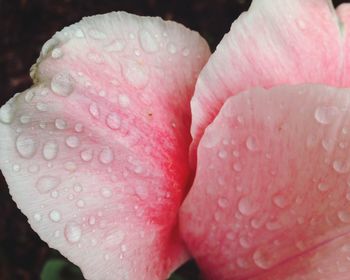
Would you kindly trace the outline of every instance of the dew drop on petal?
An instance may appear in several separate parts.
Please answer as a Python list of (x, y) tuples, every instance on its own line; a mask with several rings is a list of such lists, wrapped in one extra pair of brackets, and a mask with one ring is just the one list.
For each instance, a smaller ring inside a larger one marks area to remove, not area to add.
[(317, 185), (319, 191), (324, 192), (326, 191), (331, 187), (327, 184), (323, 183), (319, 183), (318, 186)]
[(95, 103), (91, 103), (89, 107), (89, 111), (92, 117), (95, 117), (93, 118), (98, 119), (100, 115), (100, 111), (98, 105)]
[(338, 211), (337, 215), (340, 221), (342, 221), (344, 223), (350, 223), (350, 211), (340, 210), (342, 211)]
[(64, 229), (64, 235), (66, 239), (69, 243), (76, 243), (80, 241), (82, 234), (82, 230), (80, 225), (74, 222), (71, 222), (67, 223)]
[(41, 176), (37, 181), (35, 186), (39, 193), (43, 193), (41, 194), (47, 193), (53, 190), (58, 187), (60, 183), (60, 179), (54, 176)]
[(51, 57), (55, 59), (58, 59), (62, 57), (63, 55), (63, 53), (61, 49), (59, 48), (54, 48), (51, 53)]
[(350, 171), (350, 162), (341, 160), (335, 160), (333, 163), (333, 169), (338, 173), (342, 174), (346, 173)]
[(104, 187), (100, 189), (100, 193), (102, 197), (107, 198), (108, 198), (112, 197), (113, 193), (112, 192), (109, 188)]
[(141, 89), (145, 87), (148, 83), (150, 78), (149, 75), (149, 70), (147, 66), (137, 63), (133, 62), (129, 62), (124, 68), (123, 73), (126, 80), (130, 85), (138, 89)]
[(129, 106), (130, 102), (130, 101), (129, 97), (125, 94), (120, 94), (118, 97), (118, 101), (120, 106), (125, 108)]
[(177, 49), (174, 43), (169, 43), (167, 47), (168, 52), (171, 54), (176, 54), (177, 50)]
[(80, 155), (82, 160), (86, 162), (91, 161), (93, 157), (93, 150), (91, 149), (86, 149), (80, 152), (82, 153)]
[(65, 139), (67, 140), (65, 141), (67, 146), (71, 148), (76, 148), (80, 145), (80, 141), (78, 137), (73, 135), (74, 136), (69, 136)]
[(8, 103), (4, 105), (0, 108), (0, 121), (5, 124), (10, 124), (12, 122), (14, 115), (14, 109), (12, 105)]
[(269, 269), (271, 266), (272, 268), (273, 263), (269, 258), (269, 254), (263, 252), (259, 249), (255, 251), (253, 255), (253, 259), (255, 263), (259, 268), (264, 269)]
[(330, 107), (324, 106), (320, 107), (318, 107), (315, 112), (314, 116), (317, 122), (318, 122), (325, 125), (332, 123), (338, 116), (339, 114), (339, 110), (337, 107), (333, 106), (328, 106)]
[(65, 120), (61, 119), (56, 119), (55, 122), (55, 127), (60, 130), (63, 130), (67, 128), (67, 124)]
[(37, 150), (38, 146), (38, 143), (36, 139), (32, 136), (21, 135), (17, 137), (16, 142), (16, 147), (19, 154), (24, 158), (32, 158), (35, 154)]
[(239, 210), (241, 214), (248, 216), (256, 212), (257, 209), (256, 208), (251, 200), (251, 198), (247, 196), (245, 196), (240, 199), (238, 203), (238, 210)]
[(281, 208), (285, 208), (287, 205), (287, 201), (285, 197), (281, 195), (275, 195), (273, 198), (273, 202), (277, 207)]
[(157, 51), (158, 50), (158, 46), (157, 42), (152, 34), (147, 30), (144, 29), (139, 31), (139, 38), (141, 46), (145, 52), (147, 52), (152, 53)]
[(120, 116), (116, 113), (111, 113), (107, 115), (106, 122), (107, 125), (110, 129), (115, 130), (119, 129), (121, 125), (121, 120)]
[(103, 164), (107, 164), (111, 163), (114, 159), (114, 154), (111, 148), (107, 147), (106, 147), (104, 148), (103, 148), (99, 155), (99, 161)]
[(249, 151), (257, 151), (258, 149), (257, 139), (253, 136), (249, 136), (246, 141), (246, 146)]
[(218, 200), (218, 204), (220, 208), (227, 208), (229, 205), (229, 201), (225, 198), (221, 198)]
[(52, 91), (58, 95), (63, 96), (68, 96), (73, 92), (74, 88), (74, 81), (70, 74), (66, 73), (57, 73), (52, 79), (51, 83), (51, 87)]
[(58, 145), (56, 141), (52, 140), (45, 142), (42, 152), (43, 153), (43, 157), (47, 160), (52, 160), (56, 158), (58, 151)]
[(60, 212), (56, 210), (53, 210), (49, 213), (49, 217), (52, 222), (59, 222), (61, 219), (61, 214)]
[(35, 218), (33, 219), (37, 222), (39, 222), (43, 219), (42, 218), (41, 214), (37, 213), (35, 213), (33, 217)]

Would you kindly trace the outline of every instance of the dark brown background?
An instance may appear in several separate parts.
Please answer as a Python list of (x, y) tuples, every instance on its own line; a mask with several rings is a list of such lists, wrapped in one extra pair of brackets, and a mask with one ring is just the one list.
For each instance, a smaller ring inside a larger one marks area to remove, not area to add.
[[(133, 0), (20, 0), (0, 0), (0, 105), (4, 104), (13, 94), (23, 90), (32, 84), (28, 74), (30, 66), (35, 62), (39, 54), (41, 46), (58, 30), (79, 20), (85, 16), (113, 11), (122, 10), (141, 15), (159, 16), (180, 22), (192, 29), (199, 31), (207, 40), (213, 50), (228, 30), (233, 20), (250, 5), (251, 0), (181, 0)], [(59, 256), (57, 252), (49, 249), (30, 228), (25, 218), (16, 207), (9, 196), (6, 184), (0, 174), (0, 280), (39, 279), (40, 272), (47, 259)], [(176, 274), (182, 277), (176, 279), (198, 279), (198, 273), (194, 264), (190, 263)], [(81, 277), (73, 277), (65, 276), (64, 280), (73, 279), (81, 279)], [(345, 1), (332, 1), (337, 5)]]

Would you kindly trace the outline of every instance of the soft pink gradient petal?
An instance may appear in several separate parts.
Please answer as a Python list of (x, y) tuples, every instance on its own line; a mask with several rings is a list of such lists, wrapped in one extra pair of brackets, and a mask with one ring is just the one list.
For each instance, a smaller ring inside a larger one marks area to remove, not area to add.
[(28, 218), (33, 229), (52, 247), (58, 250), (81, 268), (86, 279), (165, 279), (171, 272), (188, 259), (188, 254), (178, 235), (177, 222), (178, 208), (186, 192), (189, 173), (188, 158), (190, 115), (189, 101), (193, 93), (196, 77), (209, 56), (207, 44), (199, 35), (176, 23), (163, 21), (158, 18), (140, 17), (124, 13), (112, 13), (86, 18), (54, 35), (44, 46), (37, 64), (31, 68), (35, 86), (17, 95), (0, 109), (0, 167), (7, 181), (12, 195), (18, 206)]
[(270, 279), (274, 280), (293, 279), (348, 279), (350, 271), (350, 252), (348, 246), (350, 238), (350, 160), (350, 90), (332, 88), (320, 85), (306, 85), (304, 86), (282, 86), (268, 90), (256, 89), (229, 98), (212, 124), (208, 126), (198, 148), (198, 165), (194, 185), (185, 200), (180, 213), (180, 229), (187, 244), (207, 279), (233, 280), (244, 279)]
[(198, 143), (205, 129), (214, 118), (227, 98), (247, 89), (258, 86), (266, 88), (282, 84), (321, 83), (336, 86), (340, 85), (343, 66), (343, 42), (339, 20), (330, 0), (254, 0), (248, 12), (242, 14), (232, 25), (230, 32), (226, 34), (200, 75), (196, 87), (195, 94), (191, 102), (192, 112), (192, 123), (191, 132), (194, 139), (190, 152), (195, 155)]
[(343, 65), (342, 82), (340, 85), (344, 87), (348, 87), (350, 84), (350, 30), (349, 32), (350, 24), (350, 4), (341, 4), (337, 9), (337, 13), (339, 17), (340, 25), (340, 30), (343, 40), (344, 49), (343, 52)]

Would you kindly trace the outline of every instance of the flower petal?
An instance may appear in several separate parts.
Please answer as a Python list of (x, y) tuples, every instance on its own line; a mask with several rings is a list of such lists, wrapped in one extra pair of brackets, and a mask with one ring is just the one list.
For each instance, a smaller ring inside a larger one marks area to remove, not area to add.
[(0, 167), (9, 185), (11, 193), (18, 206), (27, 216), (31, 225), (44, 241), (80, 266), (87, 279), (165, 279), (173, 270), (187, 259), (188, 255), (178, 235), (177, 224), (177, 210), (186, 192), (189, 173), (188, 158), (190, 115), (189, 103), (197, 75), (209, 55), (209, 50), (204, 40), (197, 34), (176, 23), (163, 21), (158, 18), (139, 17), (125, 13), (112, 13), (86, 18), (54, 35), (44, 46), (37, 64), (32, 69), (35, 86), (17, 95), (0, 109)]
[(191, 132), (194, 139), (192, 146), (192, 153), (196, 153), (196, 148), (205, 128), (214, 118), (227, 98), (240, 92), (256, 86), (267, 88), (282, 84), (317, 83), (322, 83), (335, 86), (340, 85), (340, 78), (342, 74), (342, 41), (338, 18), (330, 0), (254, 0), (248, 12), (241, 15), (232, 25), (230, 32), (226, 34), (200, 75), (196, 87), (196, 91), (191, 103), (193, 118)]
[[(229, 98), (214, 121), (207, 129), (199, 145), (197, 172), (194, 183), (181, 209), (180, 216), (180, 229), (187, 244), (208, 279), (346, 279), (349, 275), (350, 265), (348, 259), (350, 252), (340, 248), (350, 240), (350, 193), (349, 189), (350, 169), (350, 91), (346, 89), (337, 89), (319, 85), (305, 85), (303, 86), (282, 86), (269, 90), (257, 89)], [(319, 265), (326, 273), (324, 278), (317, 269)], [(338, 265), (347, 269), (337, 270)]]
[(350, 34), (349, 30), (350, 24), (350, 4), (345, 4), (345, 3), (340, 5), (337, 9), (337, 13), (339, 17), (340, 30), (342, 34), (344, 47), (343, 54), (344, 65), (343, 68), (342, 82), (341, 86), (348, 87), (350, 83), (349, 72), (350, 74), (350, 56), (349, 52), (350, 48)]

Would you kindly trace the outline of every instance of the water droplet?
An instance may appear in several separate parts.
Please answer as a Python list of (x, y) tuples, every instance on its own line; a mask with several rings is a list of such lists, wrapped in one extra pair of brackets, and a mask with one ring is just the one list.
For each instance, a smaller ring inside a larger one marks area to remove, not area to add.
[(120, 116), (116, 113), (111, 113), (107, 115), (106, 122), (107, 125), (110, 129), (115, 130), (119, 129), (121, 125), (121, 120)]
[(77, 123), (74, 128), (74, 129), (77, 133), (81, 133), (82, 132), (84, 128), (83, 124), (79, 123)]
[(167, 47), (168, 52), (171, 54), (175, 54), (177, 52), (177, 48), (176, 47), (173, 43), (169, 43)]
[(76, 36), (74, 37), (80, 38), (84, 38), (85, 36), (82, 30), (81, 29), (77, 29), (74, 34)]
[(54, 176), (43, 176), (39, 178), (36, 184), (36, 188), (38, 191), (38, 192), (43, 194), (51, 191), (58, 187), (60, 183), (60, 179)]
[(287, 201), (285, 197), (284, 196), (279, 194), (279, 195), (274, 196), (273, 198), (273, 202), (277, 207), (281, 208), (285, 208), (287, 205)]
[(91, 161), (93, 157), (93, 150), (91, 149), (86, 149), (82, 151), (80, 155), (82, 160), (86, 162)]
[(338, 116), (339, 114), (339, 110), (337, 107), (333, 106), (324, 106), (316, 109), (314, 116), (317, 122), (324, 125), (332, 123)]
[(85, 207), (85, 201), (80, 199), (80, 201), (79, 199), (76, 203), (76, 205), (78, 208), (82, 208)]
[(249, 136), (246, 141), (246, 146), (249, 151), (257, 151), (258, 149), (257, 139), (253, 136)]
[(140, 89), (145, 88), (149, 81), (149, 70), (147, 66), (145, 65), (130, 61), (125, 65), (123, 73), (125, 78), (130, 85), (138, 89)]
[(90, 216), (88, 220), (89, 224), (91, 225), (95, 225), (96, 221), (96, 218), (94, 216)]
[(350, 171), (350, 162), (346, 161), (339, 160), (335, 160), (333, 163), (333, 169), (337, 172), (341, 174), (342, 174), (346, 173)]
[(249, 266), (248, 262), (244, 259), (240, 257), (238, 257), (236, 261), (238, 267), (243, 268), (247, 268)]
[(138, 196), (140, 199), (144, 200), (148, 198), (148, 190), (146, 186), (141, 184), (140, 184), (135, 187), (135, 192)]
[(49, 217), (51, 221), (55, 222), (59, 222), (61, 219), (61, 214), (60, 212), (56, 210), (52, 210), (49, 214)]
[(350, 223), (350, 212), (348, 211), (342, 210), (338, 212), (337, 215), (340, 221), (342, 221), (344, 223)]
[(103, 32), (99, 30), (95, 29), (90, 29), (88, 32), (89, 36), (93, 39), (98, 40), (103, 40), (107, 38), (107, 35)]
[(277, 221), (270, 221), (272, 222), (267, 222), (265, 226), (266, 228), (267, 229), (271, 231), (274, 231), (282, 228), (282, 225)]
[(247, 196), (245, 196), (240, 199), (238, 203), (238, 210), (244, 215), (249, 216), (256, 212), (257, 210), (256, 206), (255, 206), (251, 200), (251, 198)]
[(59, 192), (55, 190), (51, 192), (50, 196), (53, 198), (58, 198), (59, 196)]
[(76, 163), (72, 161), (69, 161), (64, 164), (64, 168), (68, 171), (75, 172), (78, 167)]
[(67, 223), (64, 229), (64, 235), (66, 239), (69, 243), (76, 243), (80, 241), (82, 234), (82, 230), (79, 224), (78, 224), (74, 222), (70, 222), (68, 223)]
[(14, 107), (10, 104), (12, 103), (7, 103), (1, 107), (0, 110), (0, 121), (5, 124), (9, 124), (13, 121), (14, 115)]
[(317, 187), (318, 187), (319, 191), (324, 192), (328, 190), (329, 190), (330, 186), (327, 184), (323, 183), (319, 183)]
[(51, 82), (51, 87), (52, 91), (58, 95), (63, 96), (68, 96), (73, 92), (74, 88), (74, 81), (70, 74), (68, 73), (57, 73), (53, 78)]
[(44, 103), (40, 102), (39, 101), (36, 105), (37, 110), (42, 112), (46, 112), (48, 109), (48, 105)]
[(145, 51), (151, 53), (155, 52), (158, 50), (158, 46), (157, 42), (152, 34), (147, 30), (144, 29), (139, 32), (139, 38), (141, 46), (144, 50)]
[(109, 198), (112, 197), (113, 193), (112, 192), (109, 188), (103, 187), (100, 189), (100, 192), (101, 196), (105, 198)]
[(270, 259), (270, 252), (267, 253), (262, 251), (262, 250), (259, 249), (255, 251), (253, 255), (253, 259), (255, 263), (259, 268), (264, 269), (268, 269), (272, 267), (273, 266), (273, 262)]
[(48, 160), (52, 160), (56, 158), (58, 151), (58, 145), (56, 141), (52, 140), (50, 140), (45, 143), (42, 151), (44, 159)]
[(59, 48), (54, 48), (51, 53), (51, 57), (55, 59), (58, 59), (62, 57), (63, 55), (63, 53), (61, 49)]
[(118, 101), (120, 106), (125, 108), (129, 106), (130, 102), (130, 101), (129, 97), (125, 94), (120, 94), (118, 97)]
[(25, 94), (25, 101), (28, 103), (30, 103), (34, 97), (34, 92), (30, 90)]
[(239, 172), (243, 169), (242, 168), (241, 164), (237, 162), (237, 164), (236, 162), (233, 166), (234, 171)]
[(13, 171), (17, 172), (20, 171), (21, 168), (20, 165), (16, 164), (15, 163), (12, 167)]
[(98, 119), (100, 115), (100, 111), (97, 104), (94, 102), (95, 103), (91, 103), (89, 107), (89, 111), (93, 118), (94, 117), (96, 119)]
[(125, 46), (125, 43), (119, 40), (116, 40), (114, 41), (105, 48), (107, 52), (119, 52), (123, 50)]
[(16, 147), (18, 152), (22, 157), (27, 158), (32, 158), (35, 154), (37, 150), (38, 147), (38, 143), (36, 139), (32, 136), (21, 135), (17, 137), (16, 142)]
[(80, 184), (76, 184), (73, 186), (73, 190), (77, 193), (81, 192), (82, 190), (82, 186)]
[(31, 117), (26, 115), (22, 115), (20, 118), (20, 122), (23, 124), (27, 124), (31, 121)]
[(80, 145), (80, 141), (78, 137), (73, 135), (74, 136), (68, 136), (65, 141), (67, 146), (71, 148), (76, 148)]
[(218, 201), (218, 203), (219, 207), (223, 208), (227, 208), (229, 205), (229, 201), (225, 198), (220, 198)]
[(67, 128), (67, 124), (65, 120), (61, 119), (56, 119), (55, 122), (55, 127), (60, 130), (63, 130)]
[(185, 58), (186, 57), (190, 54), (190, 50), (188, 48), (184, 48), (186, 49), (183, 49), (182, 54)]
[(37, 222), (39, 222), (43, 219), (42, 218), (41, 214), (37, 213), (35, 213), (33, 217), (35, 218), (33, 219)]
[(221, 159), (226, 159), (227, 157), (227, 152), (224, 150), (222, 150), (218, 152), (218, 157)]
[(249, 241), (244, 237), (240, 237), (239, 240), (240, 245), (244, 248), (246, 248), (246, 249), (251, 247), (251, 245)]
[(99, 159), (101, 163), (106, 164), (107, 164), (111, 163), (114, 159), (114, 154), (111, 148), (107, 147), (103, 148), (99, 155)]
[(115, 246), (120, 244), (124, 240), (125, 234), (121, 231), (119, 230), (114, 232), (108, 236), (107, 237), (105, 240), (107, 246)]

